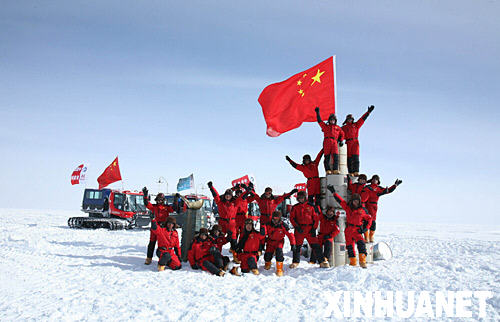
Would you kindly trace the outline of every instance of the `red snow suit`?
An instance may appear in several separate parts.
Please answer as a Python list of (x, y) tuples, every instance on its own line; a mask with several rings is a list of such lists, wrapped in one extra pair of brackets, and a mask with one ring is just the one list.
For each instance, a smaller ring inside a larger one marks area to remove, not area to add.
[(279, 204), (280, 204), (287, 198), (292, 194), (284, 194), (280, 196), (276, 197), (272, 194), (270, 198), (266, 198), (264, 193), (260, 198), (256, 193), (252, 191), (252, 195), (249, 198), (249, 202), (255, 201), (258, 203), (261, 214), (260, 221), (260, 225), (267, 225), (271, 219), (271, 215)]
[(292, 161), (291, 162), (292, 166), (303, 173), (303, 174), (307, 179), (307, 192), (309, 196), (312, 196), (320, 194), (320, 180), (319, 176), (318, 165), (323, 154), (323, 149), (318, 154), (315, 160), (306, 165), (302, 164), (298, 164)]
[(370, 222), (371, 218), (366, 208), (360, 207), (355, 209), (351, 208), (349, 204), (344, 200), (335, 192), (334, 196), (341, 206), (346, 212), (346, 227), (344, 232), (346, 241), (346, 247), (349, 246), (352, 248), (355, 257), (354, 245), (359, 241), (364, 241), (363, 235), (359, 231), (362, 226), (364, 221)]
[[(154, 205), (148, 202), (147, 201), (146, 207), (154, 214), (156, 219), (158, 223), (164, 222), (169, 216), (169, 214), (175, 211), (171, 206), (158, 204), (154, 204)], [(154, 235), (151, 231), (150, 233), (150, 241), (156, 241), (156, 235)]]
[(240, 236), (238, 243), (238, 258), (241, 262), (241, 267), (240, 265), (241, 270), (249, 270), (248, 260), (252, 257), (256, 264), (257, 260), (258, 253), (260, 246), (262, 240), (265, 239), (265, 235), (262, 234), (255, 230), (253, 230), (250, 232), (244, 230)]
[(279, 225), (275, 225), (271, 221), (266, 227), (266, 248), (265, 253), (272, 253), (278, 248), (283, 248), (285, 235), (287, 236), (290, 242), (290, 245), (295, 245), (295, 238), (293, 234), (289, 232), (288, 226), (284, 223), (280, 221)]
[(235, 203), (236, 209), (237, 207), (236, 214), (236, 223), (237, 235), (243, 228), (244, 230), (244, 223), (246, 218), (248, 218), (248, 200), (242, 198), (242, 195), (241, 198), (236, 198)]
[(325, 155), (337, 154), (339, 153), (338, 148), (338, 141), (344, 141), (344, 133), (341, 127), (337, 125), (329, 124), (324, 123), (326, 122), (319, 122), (320, 126), (324, 134), (323, 149)]
[(236, 215), (237, 209), (236, 204), (237, 200), (242, 198), (242, 195), (236, 198), (230, 199), (232, 200), (226, 201), (221, 199), (219, 194), (216, 189), (212, 185), (212, 192), (214, 196), (214, 200), (217, 204), (219, 215), (219, 224), (223, 233), (231, 232), (233, 240), (236, 238)]
[(210, 253), (210, 248), (215, 247), (214, 241), (211, 237), (207, 237), (204, 241), (200, 238), (197, 238), (193, 244), (192, 248), (193, 252), (193, 258), (196, 265), (206, 271), (210, 271), (204, 266), (203, 262), (207, 260), (208, 261), (214, 263), (214, 257)]
[(348, 177), (348, 189), (351, 193), (351, 195), (354, 194), (358, 194), (361, 196), (363, 189), (365, 186), (365, 184), (356, 183), (352, 183), (352, 182), (349, 176)]
[(295, 229), (294, 234), (297, 247), (300, 247), (306, 238), (310, 245), (314, 244), (318, 244), (317, 238), (311, 234), (311, 230), (316, 230), (318, 226), (319, 222), (319, 215), (320, 211), (319, 208), (313, 206), (307, 203), (298, 203), (292, 207), (290, 215), (290, 221)]
[(364, 123), (370, 112), (366, 112), (358, 121), (350, 123), (346, 123), (342, 128), (344, 133), (347, 146), (347, 156), (350, 157), (353, 155), (359, 155), (359, 143), (358, 138), (359, 130)]
[(158, 251), (161, 255), (159, 257), (165, 253), (169, 253), (172, 259), (170, 263), (169, 262), (169, 267), (173, 269), (181, 266), (180, 258), (181, 256), (181, 251), (179, 243), (178, 233), (175, 229), (169, 230), (157, 224), (156, 217), (152, 222), (151, 227), (151, 231), (155, 236), (158, 241)]
[(374, 184), (370, 184), (365, 186), (361, 194), (362, 203), (363, 201), (371, 216), (372, 221), (376, 220), (378, 205), (378, 200), (380, 196), (393, 192), (396, 188), (396, 184), (388, 188), (384, 188), (378, 185)]
[(216, 238), (212, 237), (214, 240), (215, 247), (222, 253), (222, 247), (229, 242), (230, 242), (229, 238), (222, 234), (223, 235), (220, 235)]
[(336, 216), (329, 218), (324, 214), (323, 215), (320, 220), (318, 239), (320, 243), (322, 243), (326, 240), (333, 242), (334, 239), (337, 234), (338, 236), (339, 230), (339, 226), (338, 228), (337, 221), (338, 217)]

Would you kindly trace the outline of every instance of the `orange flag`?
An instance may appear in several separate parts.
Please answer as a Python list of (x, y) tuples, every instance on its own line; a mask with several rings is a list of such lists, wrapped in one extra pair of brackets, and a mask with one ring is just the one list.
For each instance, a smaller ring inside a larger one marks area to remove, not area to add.
[(118, 161), (118, 157), (116, 157), (114, 161), (110, 164), (98, 178), (97, 180), (99, 184), (99, 189), (101, 189), (114, 182), (122, 180), (119, 167)]
[(335, 113), (334, 64), (334, 57), (330, 57), (317, 65), (295, 75), (284, 81), (267, 86), (260, 95), (258, 100), (262, 108), (267, 127), (267, 135), (273, 137), (279, 136), (283, 133), (299, 127), (304, 122), (316, 122), (315, 107), (320, 107), (321, 115), (322, 119), (327, 119), (330, 114)]

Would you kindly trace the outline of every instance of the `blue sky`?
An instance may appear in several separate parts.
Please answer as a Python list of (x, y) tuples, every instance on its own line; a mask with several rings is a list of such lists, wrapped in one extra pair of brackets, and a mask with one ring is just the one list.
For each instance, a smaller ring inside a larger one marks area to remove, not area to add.
[(125, 187), (134, 190), (146, 185), (155, 190), (159, 176), (166, 177), (171, 192), (179, 178), (194, 173), (196, 183), (200, 185), (211, 179), (219, 190), (228, 187), (231, 180), (247, 173), (255, 175), (260, 190), (269, 185), (277, 191), (288, 191), (304, 178), (283, 159), (287, 154), (298, 161), (304, 153), (315, 155), (322, 145), (322, 134), (317, 124), (311, 123), (276, 138), (265, 136), (265, 124), (257, 98), (264, 87), (310, 67), (332, 55), (337, 55), (338, 117), (342, 121), (349, 112), (359, 117), (371, 103), (377, 107), (361, 130), (361, 170), (369, 175), (379, 174), (384, 184), (392, 184), (397, 177), (404, 181), (395, 193), (382, 199), (380, 217), (387, 221), (468, 222), (496, 223), (498, 198), (496, 182), (500, 177), (498, 144), (500, 112), (496, 105), (500, 100), (500, 30), (498, 1), (272, 1), (239, 2), (231, 1), (24, 1), (20, 2), (2, 1), (0, 21), (0, 148), (2, 152), (0, 177), (2, 208), (80, 209), (83, 187), (70, 186), (69, 179), (72, 170), (82, 162), (90, 163), (88, 186), (96, 186), (97, 177), (118, 154)]

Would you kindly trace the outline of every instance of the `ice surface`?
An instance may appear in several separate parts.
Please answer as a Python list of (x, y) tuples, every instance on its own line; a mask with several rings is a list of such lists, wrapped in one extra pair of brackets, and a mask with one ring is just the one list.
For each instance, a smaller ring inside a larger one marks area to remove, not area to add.
[(459, 290), (491, 290), (494, 296), (487, 301), (487, 320), (500, 320), (500, 298), (496, 290), (500, 285), (499, 255), (500, 227), (471, 225), (413, 224), (394, 224), (379, 222), (376, 240), (383, 240), (392, 247), (394, 258), (388, 261), (377, 261), (367, 269), (349, 267), (322, 269), (303, 260), (298, 268), (292, 271), (287, 267), (291, 260), (290, 246), (285, 245), (285, 276), (281, 278), (274, 276), (274, 263), (271, 271), (263, 271), (263, 258), (259, 262), (261, 276), (246, 275), (242, 277), (228, 276), (223, 278), (212, 276), (205, 272), (190, 270), (188, 263), (179, 271), (156, 272), (156, 259), (150, 267), (143, 265), (149, 230), (120, 231), (68, 229), (66, 222), (69, 216), (81, 216), (81, 212), (0, 209), (0, 259), (0, 321), (7, 321), (31, 319), (56, 320), (221, 320), (233, 321), (250, 320), (271, 321), (277, 318), (288, 321), (307, 321), (332, 320), (331, 310), (328, 306), (328, 296), (336, 290), (424, 291)]

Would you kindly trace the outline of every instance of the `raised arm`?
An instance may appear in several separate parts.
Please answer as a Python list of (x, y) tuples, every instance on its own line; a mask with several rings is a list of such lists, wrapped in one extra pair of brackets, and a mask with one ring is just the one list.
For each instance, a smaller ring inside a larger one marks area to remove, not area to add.
[(396, 188), (396, 187), (402, 183), (402, 180), (398, 179), (397, 179), (394, 184), (390, 187), (386, 188), (380, 193), (378, 195), (380, 196), (385, 194), (392, 193)]
[(368, 111), (364, 113), (360, 119), (355, 123), (358, 129), (359, 128), (364, 124), (364, 123), (368, 117), (374, 109), (375, 107), (372, 105), (368, 107)]
[(220, 203), (220, 198), (219, 194), (213, 185), (211, 181), (207, 183), (207, 185), (209, 188), (211, 192), (214, 199), (214, 200), (217, 204)]
[(344, 210), (347, 210), (348, 205), (347, 204), (347, 203), (341, 196), (336, 193), (333, 185), (328, 185), (327, 188), (334, 196), (335, 200), (339, 203)]
[(297, 168), (298, 164), (292, 160), (289, 156), (287, 156), (285, 157), (288, 162), (293, 166), (291, 167)]
[(282, 226), (283, 224), (285, 234), (289, 240), (291, 246), (296, 244), (295, 238), (293, 234), (289, 232), (289, 228), (287, 224), (283, 223)]
[(276, 204), (280, 204), (281, 203), (287, 198), (288, 198), (295, 193), (299, 192), (298, 191), (298, 189), (294, 188), (293, 190), (288, 193), (286, 193), (280, 196), (275, 199)]
[(320, 111), (319, 107), (316, 107), (315, 109), (317, 121), (319, 124), (323, 124), (323, 122), (320, 115)]
[(324, 151), (325, 150), (321, 149), (318, 154), (316, 158), (313, 163), (317, 166), (318, 165), (320, 161), (322, 156), (323, 156)]
[(144, 204), (146, 207), (148, 209), (152, 211), (153, 211), (154, 208), (149, 201), (148, 196), (148, 189), (145, 187), (144, 186), (142, 190), (143, 194), (143, 198)]

